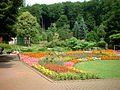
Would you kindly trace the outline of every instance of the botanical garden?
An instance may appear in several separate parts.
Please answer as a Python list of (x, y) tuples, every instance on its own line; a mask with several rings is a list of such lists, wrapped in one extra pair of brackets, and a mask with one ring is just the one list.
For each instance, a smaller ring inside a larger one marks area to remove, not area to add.
[(25, 0), (2, 0), (0, 3), (0, 26), (1, 24), (0, 31), (0, 52), (1, 56), (5, 54), (17, 54), (22, 62), (47, 77), (53, 80), (75, 80), (96, 79), (120, 79), (120, 0), (93, 0), (81, 2), (69, 2), (57, 3), (48, 5), (44, 4), (24, 5)]
[(21, 52), (20, 57), (23, 61), (24, 62), (42, 73), (49, 77), (53, 79), (58, 80), (80, 79), (84, 80), (85, 79), (98, 79), (102, 78), (102, 79), (120, 78), (119, 73), (120, 73), (119, 68), (120, 70), (120, 52), (117, 52), (113, 50), (95, 50), (93, 51), (89, 51), (91, 52), (85, 51), (73, 51), (59, 52), (55, 53), (49, 52), (29, 53), (22, 53)]

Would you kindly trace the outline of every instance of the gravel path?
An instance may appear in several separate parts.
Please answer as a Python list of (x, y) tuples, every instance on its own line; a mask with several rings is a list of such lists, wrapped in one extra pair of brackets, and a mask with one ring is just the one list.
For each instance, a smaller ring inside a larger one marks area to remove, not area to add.
[(0, 62), (0, 90), (120, 90), (120, 79), (107, 79), (91, 80), (77, 80), (61, 81), (54, 81), (50, 79), (47, 79), (42, 76), (41, 75), (38, 71), (36, 71), (30, 67), (25, 65), (23, 62), (19, 61), (11, 61), (7, 62)]

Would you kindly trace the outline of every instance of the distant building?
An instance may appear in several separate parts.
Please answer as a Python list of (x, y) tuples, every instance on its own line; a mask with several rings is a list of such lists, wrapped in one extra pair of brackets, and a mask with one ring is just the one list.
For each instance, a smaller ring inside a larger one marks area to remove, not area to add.
[(28, 39), (25, 37), (26, 38), (16, 37), (11, 39), (13, 40), (8, 42), (10, 43), (8, 44), (30, 44), (30, 38)]

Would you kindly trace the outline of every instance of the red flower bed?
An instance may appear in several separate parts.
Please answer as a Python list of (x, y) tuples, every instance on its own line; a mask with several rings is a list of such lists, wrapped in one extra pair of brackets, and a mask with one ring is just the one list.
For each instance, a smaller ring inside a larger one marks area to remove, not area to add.
[(102, 60), (109, 59), (119, 59), (119, 57), (101, 57)]
[(71, 72), (75, 72), (76, 70), (71, 69), (66, 66), (58, 65), (46, 65), (48, 64), (44, 65), (44, 67), (53, 71), (60, 72), (66, 72), (70, 71)]

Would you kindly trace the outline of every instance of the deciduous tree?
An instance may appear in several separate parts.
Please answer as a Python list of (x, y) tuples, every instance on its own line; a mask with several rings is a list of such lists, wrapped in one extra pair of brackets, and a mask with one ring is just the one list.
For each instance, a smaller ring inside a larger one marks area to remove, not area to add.
[(39, 30), (39, 24), (37, 22), (36, 18), (32, 16), (29, 12), (23, 12), (21, 16), (18, 17), (17, 30), (17, 35), (24, 38), (24, 37), (29, 38), (30, 38), (31, 42), (34, 43), (38, 43), (33, 41), (36, 41), (38, 40), (39, 42), (39, 38), (37, 38), (37, 37), (39, 33), (38, 28)]

